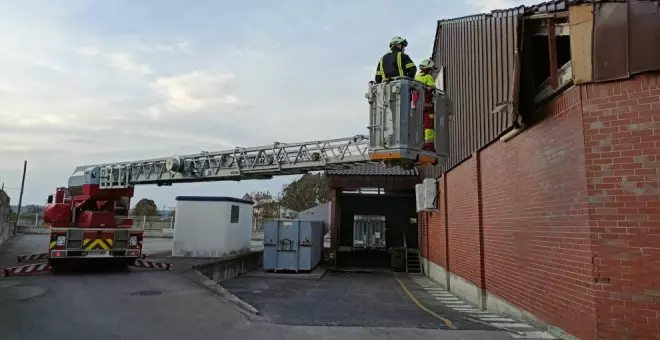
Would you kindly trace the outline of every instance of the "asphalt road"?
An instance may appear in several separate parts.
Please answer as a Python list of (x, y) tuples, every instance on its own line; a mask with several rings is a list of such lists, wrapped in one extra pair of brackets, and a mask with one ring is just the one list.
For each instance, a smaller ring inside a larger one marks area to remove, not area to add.
[[(200, 339), (340, 339), (351, 338), (369, 340), (404, 339), (408, 340), (447, 339), (511, 339), (505, 332), (473, 331), (461, 331), (412, 328), (302, 326), (280, 325), (256, 319), (239, 311), (234, 305), (189, 279), (184, 261), (180, 259), (178, 269), (173, 271), (155, 271), (132, 269), (128, 272), (74, 273), (58, 276), (45, 273), (38, 275), (0, 278), (0, 338), (4, 340), (54, 340), (157, 339), (161, 340)], [(0, 245), (0, 267), (13, 265), (15, 255), (42, 251), (46, 242), (46, 235), (20, 235)]]
[[(244, 276), (223, 282), (222, 286), (253, 306), (276, 323), (292, 325), (325, 326), (399, 327), (410, 328), (449, 329), (445, 323), (422, 310), (412, 302), (390, 273), (328, 272), (320, 279), (306, 279), (279, 277), (256, 277)], [(435, 312), (445, 317), (460, 330), (495, 330), (486, 325), (472, 322), (465, 319), (466, 314), (457, 312), (447, 307), (440, 307)]]

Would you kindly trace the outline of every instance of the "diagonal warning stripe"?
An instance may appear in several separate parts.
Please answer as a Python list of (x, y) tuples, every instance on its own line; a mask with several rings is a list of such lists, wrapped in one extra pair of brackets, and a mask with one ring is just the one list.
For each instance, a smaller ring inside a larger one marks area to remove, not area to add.
[(86, 250), (101, 249), (106, 250), (110, 250), (112, 242), (112, 240), (109, 240), (110, 242), (106, 243), (108, 240), (101, 239), (97, 239), (92, 241), (91, 240), (84, 240), (86, 241), (90, 241), (92, 242), (84, 242), (85, 248)]

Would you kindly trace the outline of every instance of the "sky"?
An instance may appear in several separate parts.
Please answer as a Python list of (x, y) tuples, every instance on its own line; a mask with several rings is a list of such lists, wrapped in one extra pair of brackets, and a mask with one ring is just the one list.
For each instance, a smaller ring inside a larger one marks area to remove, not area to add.
[[(437, 20), (456, 17), (537, 2), (508, 0), (425, 0), (395, 1), (353, 0), (321, 1), (304, 0), (190, 1), (156, 0), (131, 1), (57, 0), (0, 0), (0, 179), (13, 203), (17, 205), (24, 159), (28, 161), (23, 204), (43, 204), (57, 186), (64, 186), (76, 165), (135, 160), (267, 144), (335, 138), (367, 133), (368, 107), (364, 95), (368, 80), (372, 79), (377, 62), (393, 36), (404, 36), (409, 42), (407, 52), (416, 63), (431, 56)], [(137, 186), (133, 205), (141, 198), (153, 198), (160, 208), (172, 208), (178, 195), (242, 196), (247, 192), (267, 190), (274, 194), (297, 177), (283, 176), (271, 180), (182, 184), (169, 187)]]

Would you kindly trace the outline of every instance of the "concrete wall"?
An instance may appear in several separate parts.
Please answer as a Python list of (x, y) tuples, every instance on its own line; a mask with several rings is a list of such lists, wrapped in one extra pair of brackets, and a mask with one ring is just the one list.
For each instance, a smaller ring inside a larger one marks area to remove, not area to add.
[(194, 268), (205, 276), (218, 283), (233, 278), (262, 267), (263, 265), (263, 251), (257, 252), (250, 252), (238, 255), (228, 257), (200, 265), (195, 266)]
[(9, 223), (10, 207), (10, 199), (8, 195), (4, 191), (0, 190), (0, 244), (9, 237), (11, 233), (11, 223)]
[(660, 236), (660, 75), (640, 75), (626, 81), (576, 86), (566, 91), (545, 108), (545, 119), (506, 142), (496, 141), (438, 179), (440, 212), (422, 216), (422, 245), (423, 266), (427, 275), (483, 308), (553, 326), (551, 330), (585, 339), (616, 339), (657, 336), (660, 332)]

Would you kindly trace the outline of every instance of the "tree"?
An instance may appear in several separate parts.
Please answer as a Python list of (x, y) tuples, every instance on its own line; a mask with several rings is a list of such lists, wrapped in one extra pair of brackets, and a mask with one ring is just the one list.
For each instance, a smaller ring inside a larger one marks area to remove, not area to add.
[(134, 215), (139, 216), (158, 216), (158, 210), (157, 206), (153, 200), (144, 198), (139, 201), (136, 205), (134, 211)]
[(279, 202), (273, 198), (269, 191), (265, 192), (258, 192), (246, 193), (243, 197), (243, 199), (248, 200), (254, 202), (253, 213), (253, 218), (255, 222), (255, 228), (258, 230), (263, 230), (263, 222), (265, 219), (276, 218), (279, 216)]
[(304, 175), (299, 179), (292, 182), (283, 187), (279, 200), (281, 205), (299, 212), (329, 201), (329, 189), (327, 179), (322, 173), (317, 175), (308, 173)]

